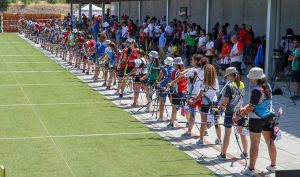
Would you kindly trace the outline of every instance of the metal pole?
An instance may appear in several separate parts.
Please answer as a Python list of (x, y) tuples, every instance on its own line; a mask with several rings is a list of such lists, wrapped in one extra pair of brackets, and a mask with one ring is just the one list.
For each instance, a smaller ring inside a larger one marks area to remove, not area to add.
[(120, 0), (118, 2), (118, 12), (117, 14), (120, 22), (121, 19), (121, 5)]
[(141, 2), (140, 0), (138, 2), (138, 14), (139, 26), (141, 26), (141, 18), (142, 20), (141, 15), (141, 5), (142, 7)]
[(89, 6), (89, 18), (92, 19), (92, 3), (90, 1)]
[(81, 2), (79, 2), (78, 7), (79, 9), (78, 10), (79, 24), (83, 23), (82, 22), (82, 14), (81, 9), (82, 5)]
[(166, 0), (166, 25), (170, 24), (169, 23), (169, 19), (170, 11), (169, 12), (170, 8), (169, 10), (170, 6), (170, 0)]
[(265, 65), (265, 72), (268, 78), (269, 76), (269, 79), (272, 75), (273, 69), (273, 61), (272, 57), (274, 48), (275, 46), (276, 30), (275, 31), (276, 25), (276, 13), (277, 7), (276, 0), (268, 0), (267, 13), (267, 18), (266, 37), (266, 46)]
[(206, 32), (209, 33), (210, 23), (210, 18), (211, 4), (211, 0), (207, 0), (206, 3)]
[(105, 0), (102, 0), (102, 25), (104, 23), (105, 19)]
[(280, 37), (281, 33), (280, 35), (281, 29), (280, 31), (281, 17), (281, 0), (277, 0), (276, 15), (276, 32), (275, 45), (276, 49), (278, 49), (280, 44)]
[(72, 28), (73, 26), (73, 1), (71, 1), (70, 8), (70, 12), (71, 20), (70, 18), (71, 22)]

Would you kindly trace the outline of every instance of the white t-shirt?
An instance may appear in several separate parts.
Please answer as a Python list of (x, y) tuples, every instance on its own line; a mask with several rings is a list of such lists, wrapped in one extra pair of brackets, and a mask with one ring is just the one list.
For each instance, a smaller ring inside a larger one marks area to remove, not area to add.
[(171, 35), (173, 32), (174, 31), (172, 27), (171, 26), (167, 26), (165, 29), (166, 33), (169, 35)]
[(159, 25), (155, 25), (154, 28), (155, 37), (160, 37), (160, 30), (161, 26)]
[(202, 47), (206, 45), (206, 37), (204, 36), (200, 36), (202, 37), (199, 37), (198, 43), (198, 47)]
[(149, 35), (150, 35), (148, 26), (147, 28), (145, 28), (143, 29), (143, 33), (145, 33)]
[(216, 83), (214, 87), (213, 88), (211, 87), (206, 87), (204, 84), (201, 86), (201, 90), (204, 91), (204, 96), (205, 96), (209, 99), (211, 100), (209, 101), (216, 102), (218, 99), (217, 94), (219, 91), (219, 84), (217, 79), (216, 78)]
[(192, 93), (191, 97), (195, 98), (195, 97), (199, 95), (201, 86), (203, 85), (204, 75), (204, 70), (202, 68), (198, 67), (199, 68), (192, 68), (187, 72), (183, 75), (185, 76), (183, 77), (190, 78), (194, 78), (195, 74), (196, 76), (196, 77), (192, 82), (194, 83), (190, 83), (191, 82), (190, 79), (188, 79), (189, 81), (189, 91), (191, 90), (192, 86), (194, 87), (192, 91)]
[[(207, 42), (205, 47), (207, 48), (205, 49), (213, 49), (214, 47), (214, 42), (213, 41), (209, 41)], [(213, 55), (211, 51), (207, 51), (206, 54), (208, 56), (209, 56)]]
[[(135, 67), (138, 68), (136, 72), (135, 71), (135, 75), (146, 74), (147, 74), (147, 69), (144, 69), (148, 67), (147, 66), (145, 58), (139, 58), (141, 59), (136, 59), (132, 61), (135, 63)], [(144, 65), (144, 66), (140, 68), (140, 67), (143, 63)]]
[(126, 38), (127, 37), (128, 27), (129, 26), (123, 26), (122, 29), (122, 38)]
[(150, 23), (147, 28), (148, 28), (149, 36), (149, 37), (153, 37), (154, 25), (151, 23)]
[[(233, 54), (238, 54), (236, 53), (240, 52), (238, 49), (238, 45), (243, 45), (239, 42), (238, 42), (234, 44), (231, 50), (231, 54), (230, 52), (231, 56)], [(243, 56), (242, 51), (241, 54), (238, 56), (231, 57), (231, 62), (242, 62), (243, 60)]]

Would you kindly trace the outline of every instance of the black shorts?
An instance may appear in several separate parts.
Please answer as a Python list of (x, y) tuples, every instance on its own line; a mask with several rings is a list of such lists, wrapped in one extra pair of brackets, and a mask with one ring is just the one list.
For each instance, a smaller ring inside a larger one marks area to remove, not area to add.
[(261, 119), (250, 118), (249, 123), (249, 131), (253, 133), (261, 133), (263, 131), (273, 131), (271, 121), (272, 123), (273, 117), (274, 116), (269, 116), (269, 117)]
[[(122, 68), (119, 68), (118, 71), (118, 77), (124, 77), (124, 70), (126, 69)], [(127, 74), (131, 72), (134, 68), (135, 67), (127, 67), (127, 70), (125, 74)]]
[(140, 76), (135, 76), (134, 79), (134, 83), (143, 83), (146, 81), (140, 79), (144, 76), (142, 75), (138, 75)]
[(210, 105), (201, 105), (201, 113), (205, 113), (204, 114), (209, 112), (210, 108)]
[(172, 105), (179, 106), (177, 107), (182, 106), (183, 106), (183, 105), (186, 101), (186, 94), (184, 93), (173, 93), (172, 96)]
[[(229, 128), (231, 128), (232, 127), (233, 123), (232, 119), (234, 114), (232, 113), (225, 112), (224, 123), (224, 127)], [(244, 126), (245, 124), (245, 118), (242, 118), (240, 119), (236, 122), (237, 126)]]
[(291, 72), (292, 76), (292, 82), (300, 82), (300, 70), (292, 70), (292, 74)]

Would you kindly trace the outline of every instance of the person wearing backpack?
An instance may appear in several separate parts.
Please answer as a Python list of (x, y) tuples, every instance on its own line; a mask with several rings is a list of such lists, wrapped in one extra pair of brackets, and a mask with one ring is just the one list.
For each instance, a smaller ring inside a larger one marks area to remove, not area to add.
[[(234, 67), (230, 67), (226, 69), (225, 76), (224, 76), (228, 81), (228, 82), (224, 87), (224, 94), (221, 92), (223, 99), (220, 105), (220, 106), (225, 112), (224, 122), (225, 132), (223, 140), (222, 150), (220, 155), (217, 157), (221, 160), (227, 161), (226, 154), (229, 145), (232, 127), (233, 123), (232, 119), (236, 116), (239, 116), (234, 114), (241, 108), (243, 100), (243, 98), (245, 94), (245, 87), (244, 83), (240, 80), (240, 76), (238, 73), (237, 69)], [(243, 152), (241, 155), (242, 158), (246, 158), (248, 157), (247, 150), (247, 140), (245, 135), (242, 135), (242, 129), (245, 123), (245, 119), (243, 118), (236, 122), (237, 128), (237, 130), (241, 137), (241, 140), (243, 148)]]
[[(203, 146), (204, 144), (204, 140), (205, 132), (207, 128), (207, 125), (208, 115), (212, 112), (211, 107), (216, 104), (218, 100), (218, 96), (217, 95), (219, 91), (219, 84), (218, 82), (216, 70), (214, 66), (210, 64), (206, 64), (204, 67), (204, 79), (203, 84), (200, 89), (200, 93), (197, 95), (195, 100), (200, 100), (198, 99), (202, 98), (201, 107), (201, 121), (200, 134), (200, 138), (197, 143), (197, 145)], [(217, 138), (215, 142), (217, 144), (221, 144), (221, 130), (219, 126), (215, 125), (216, 130)]]
[(167, 84), (171, 81), (171, 74), (173, 71), (173, 60), (175, 60), (171, 57), (167, 57), (164, 61), (164, 65), (161, 69), (158, 80), (160, 90), (159, 93), (159, 121), (162, 121), (163, 119), (164, 112), (164, 108), (167, 96), (169, 96), (170, 101), (171, 103), (171, 97), (169, 93), (166, 93)]
[(240, 113), (241, 117), (245, 117), (245, 116), (249, 115), (249, 127), (251, 144), (250, 149), (250, 162), (248, 168), (241, 171), (242, 174), (250, 176), (256, 176), (255, 167), (258, 155), (260, 140), (262, 134), (267, 145), (269, 154), (271, 161), (271, 165), (265, 168), (270, 172), (273, 173), (276, 171), (276, 161), (277, 153), (275, 144), (272, 138), (273, 132), (272, 124), (274, 116), (272, 105), (272, 92), (271, 87), (266, 78), (266, 77), (261, 68), (253, 67), (249, 72), (247, 76), (255, 86), (252, 90), (250, 98), (250, 103), (245, 106), (246, 107), (241, 108)]

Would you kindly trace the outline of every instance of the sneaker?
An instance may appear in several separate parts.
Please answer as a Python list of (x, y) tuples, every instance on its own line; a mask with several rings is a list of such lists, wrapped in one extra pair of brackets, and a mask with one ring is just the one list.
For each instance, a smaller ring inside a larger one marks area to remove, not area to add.
[(174, 128), (174, 124), (172, 123), (170, 123), (166, 126), (169, 128)]
[(199, 139), (196, 143), (197, 144), (195, 145), (204, 146), (204, 141)]
[(187, 138), (191, 137), (191, 133), (190, 132), (186, 132), (180, 136), (183, 136), (181, 137)]
[(222, 143), (223, 142), (219, 139), (216, 139), (215, 142), (216, 145), (221, 145)]
[(217, 156), (219, 160), (226, 161), (227, 161), (226, 155), (221, 153), (221, 154)]
[(94, 82), (98, 82), (99, 80), (95, 78), (93, 81)]
[(163, 122), (164, 120), (164, 119), (160, 117), (158, 118), (157, 119), (158, 122)]
[(243, 153), (239, 156), (244, 159), (248, 159), (248, 153)]
[(119, 94), (119, 98), (123, 98), (123, 94)]
[(102, 86), (105, 87), (106, 85), (106, 83), (103, 83)]
[(273, 166), (271, 165), (265, 168), (269, 171), (267, 172), (274, 173), (275, 173), (276, 169), (277, 169), (276, 166)]
[(255, 170), (251, 170), (248, 168), (245, 169), (240, 172), (244, 175), (246, 175), (254, 177), (256, 176)]

